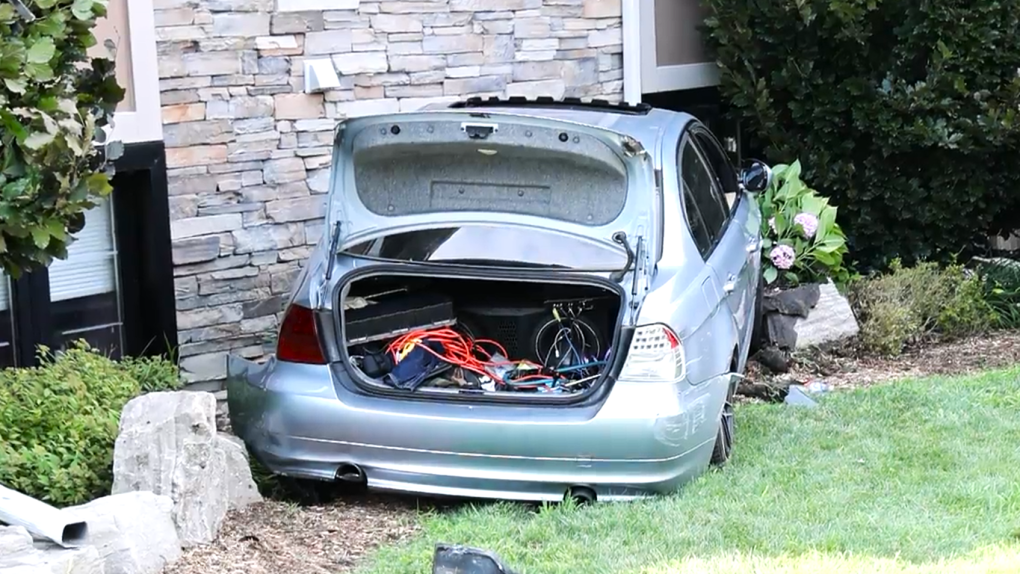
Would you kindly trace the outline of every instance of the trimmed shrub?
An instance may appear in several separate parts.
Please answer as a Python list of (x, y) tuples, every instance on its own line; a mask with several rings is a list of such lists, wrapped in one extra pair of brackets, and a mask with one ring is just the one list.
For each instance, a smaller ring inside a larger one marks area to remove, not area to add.
[(1020, 219), (1020, 170), (1015, 168), (1020, 149), (1020, 0), (977, 2), (958, 0), (804, 0), (793, 2), (761, 2), (749, 0), (704, 0), (709, 12), (707, 35), (721, 67), (721, 90), (736, 117), (747, 129), (751, 147), (760, 151), (773, 163), (805, 162), (804, 178), (839, 206), (853, 261), (859, 270), (885, 267), (896, 257), (908, 264), (923, 260), (951, 261), (955, 255), (980, 249), (989, 233), (1014, 227)]
[(923, 262), (911, 268), (902, 267), (898, 260), (893, 260), (889, 273), (859, 280), (851, 285), (850, 299), (860, 322), (862, 344), (868, 350), (885, 355), (898, 355), (906, 346), (925, 342), (936, 337), (955, 338), (977, 334), (988, 330), (994, 326), (996, 318), (993, 308), (986, 300), (984, 283), (981, 278), (958, 265), (951, 265), (944, 268), (933, 262)]
[(977, 273), (982, 277), (985, 285), (985, 297), (993, 309), (996, 315), (996, 326), (1005, 329), (1013, 329), (1020, 328), (1020, 261), (1000, 257), (987, 259), (975, 258), (974, 262)]
[(81, 342), (55, 355), (42, 350), (40, 367), (7, 369), (0, 371), (0, 483), (59, 506), (79, 504), (108, 493), (112, 482), (112, 457), (122, 408), (130, 400), (145, 390), (153, 391), (177, 388), (180, 383), (174, 364), (158, 359), (138, 359), (117, 363)]

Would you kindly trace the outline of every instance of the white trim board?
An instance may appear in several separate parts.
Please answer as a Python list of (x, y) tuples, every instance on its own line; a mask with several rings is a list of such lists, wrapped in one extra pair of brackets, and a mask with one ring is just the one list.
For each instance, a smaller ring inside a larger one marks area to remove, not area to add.
[(656, 60), (655, 9), (655, 0), (622, 0), (624, 47), (624, 98), (628, 101), (640, 101), (643, 94), (678, 90), (693, 89), (719, 85), (719, 70), (717, 65), (713, 62), (666, 66), (658, 66)]
[(110, 139), (119, 140), (126, 144), (151, 141), (159, 141), (163, 140), (160, 101), (160, 95), (153, 4), (153, 0), (127, 0), (129, 36), (132, 68), (131, 73), (133, 84), (135, 109), (131, 111), (117, 111), (114, 116), (114, 125)]

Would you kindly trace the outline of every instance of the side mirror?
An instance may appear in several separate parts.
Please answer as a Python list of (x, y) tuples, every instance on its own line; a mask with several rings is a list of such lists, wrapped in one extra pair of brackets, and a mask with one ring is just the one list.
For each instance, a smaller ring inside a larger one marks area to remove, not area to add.
[(751, 160), (750, 165), (741, 171), (740, 176), (740, 184), (746, 192), (753, 193), (761, 193), (768, 189), (772, 182), (773, 176), (772, 171), (768, 165), (758, 160)]

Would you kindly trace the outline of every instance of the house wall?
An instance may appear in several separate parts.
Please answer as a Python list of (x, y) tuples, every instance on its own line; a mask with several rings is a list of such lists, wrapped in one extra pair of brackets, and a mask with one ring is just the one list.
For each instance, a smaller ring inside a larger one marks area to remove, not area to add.
[[(346, 0), (246, 0), (154, 0), (162, 111), (167, 164), (178, 328), (182, 367), (191, 379), (213, 389), (224, 375), (227, 352), (258, 359), (271, 351), (284, 300), (309, 251), (321, 236), (332, 130), (337, 119), (366, 113), (415, 109), (429, 102), (450, 101), (472, 95), (622, 97), (622, 44), (620, 0), (396, 0), (368, 1)], [(340, 76), (342, 88), (317, 95), (303, 94), (303, 59), (331, 58)], [(287, 8), (322, 8), (328, 6), (347, 9), (288, 12)]]

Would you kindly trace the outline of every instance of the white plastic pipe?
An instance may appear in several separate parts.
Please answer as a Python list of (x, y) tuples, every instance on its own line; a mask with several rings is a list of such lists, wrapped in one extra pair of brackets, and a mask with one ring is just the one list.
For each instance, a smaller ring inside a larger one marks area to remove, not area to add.
[(87, 524), (73, 516), (34, 498), (0, 485), (0, 522), (13, 526), (22, 526), (36, 537), (49, 540), (63, 547), (70, 548), (84, 545), (88, 534)]

